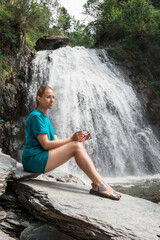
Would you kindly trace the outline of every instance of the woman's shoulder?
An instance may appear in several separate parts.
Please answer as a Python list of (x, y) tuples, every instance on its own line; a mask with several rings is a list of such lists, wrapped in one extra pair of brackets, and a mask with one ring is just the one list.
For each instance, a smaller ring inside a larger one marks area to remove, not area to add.
[(41, 116), (39, 117), (43, 116), (43, 113), (38, 109), (34, 109), (30, 114), (29, 116)]
[(43, 119), (43, 114), (37, 109), (36, 109), (32, 111), (29, 115), (26, 122), (28, 122), (28, 123), (35, 119), (38, 120), (39, 119)]

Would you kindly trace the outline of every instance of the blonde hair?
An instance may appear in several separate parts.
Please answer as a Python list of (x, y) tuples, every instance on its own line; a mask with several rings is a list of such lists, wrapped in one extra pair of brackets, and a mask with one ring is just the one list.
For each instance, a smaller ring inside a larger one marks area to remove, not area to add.
[(50, 89), (54, 91), (54, 90), (56, 90), (51, 87), (47, 85), (41, 85), (37, 91), (36, 98), (36, 107), (38, 107), (39, 103), (38, 99), (38, 95), (40, 97), (42, 97), (45, 91), (45, 90)]

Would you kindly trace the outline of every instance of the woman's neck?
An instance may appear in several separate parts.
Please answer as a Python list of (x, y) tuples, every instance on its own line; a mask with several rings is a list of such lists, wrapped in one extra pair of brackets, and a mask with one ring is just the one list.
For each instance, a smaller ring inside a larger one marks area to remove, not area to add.
[(39, 109), (42, 113), (46, 114), (46, 112), (47, 110), (39, 106), (37, 106), (36, 109)]

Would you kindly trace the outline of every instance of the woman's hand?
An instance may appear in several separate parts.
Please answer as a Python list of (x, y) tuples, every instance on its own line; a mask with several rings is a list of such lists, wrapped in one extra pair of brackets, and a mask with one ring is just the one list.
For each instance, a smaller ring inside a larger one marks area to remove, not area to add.
[(83, 136), (84, 141), (85, 141), (89, 139), (90, 139), (90, 132), (85, 132), (87, 131), (83, 132), (84, 134), (84, 138)]
[(90, 135), (90, 133), (86, 132), (88, 133), (84, 132), (82, 131), (84, 130), (80, 130), (76, 132), (75, 132), (71, 138), (72, 142), (73, 141), (83, 142), (89, 139)]
[(83, 140), (84, 134), (82, 130), (80, 130), (76, 132), (72, 135), (71, 140), (73, 141), (77, 141), (81, 142)]

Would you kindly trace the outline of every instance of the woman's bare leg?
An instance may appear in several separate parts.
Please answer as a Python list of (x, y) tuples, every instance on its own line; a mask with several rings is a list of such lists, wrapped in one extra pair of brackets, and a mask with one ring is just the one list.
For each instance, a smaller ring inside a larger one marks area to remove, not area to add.
[[(73, 142), (66, 144), (60, 147), (55, 149), (49, 150), (49, 156), (47, 164), (45, 169), (45, 173), (54, 169), (60, 166), (66, 162), (72, 157), (75, 157), (75, 160), (77, 164), (85, 173), (92, 181), (95, 185), (100, 186), (104, 184), (104, 182), (96, 170), (94, 165), (87, 153), (85, 149), (81, 143), (74, 141)], [(115, 191), (110, 187), (108, 187), (102, 192), (107, 194), (111, 194)]]

